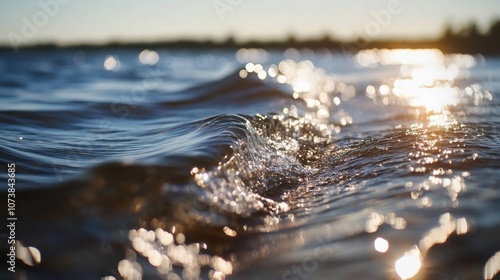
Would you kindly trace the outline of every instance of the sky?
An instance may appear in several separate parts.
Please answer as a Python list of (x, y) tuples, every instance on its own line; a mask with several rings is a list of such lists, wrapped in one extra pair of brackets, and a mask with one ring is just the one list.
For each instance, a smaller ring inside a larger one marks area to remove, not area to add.
[(24, 45), (50, 42), (62, 45), (84, 43), (90, 44), (114, 41), (128, 42), (141, 41), (160, 41), (181, 39), (214, 40), (223, 40), (232, 35), (237, 41), (287, 39), (291, 34), (300, 39), (322, 37), (326, 35), (338, 39), (353, 39), (361, 36), (370, 39), (382, 38), (415, 39), (436, 37), (440, 35), (446, 22), (459, 26), (471, 21), (476, 21), (483, 30), (495, 19), (500, 19), (500, 0), (453, 0), (353, 0), (349, 1), (333, 0), (205, 0), (201, 1), (177, 0), (44, 0), (22, 1), (0, 0), (0, 45)]

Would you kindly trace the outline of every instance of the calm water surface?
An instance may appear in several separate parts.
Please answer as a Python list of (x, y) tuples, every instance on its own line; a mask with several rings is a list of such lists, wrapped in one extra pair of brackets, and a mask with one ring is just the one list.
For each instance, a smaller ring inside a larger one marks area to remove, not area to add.
[[(0, 53), (0, 154), (3, 179), (6, 183), (7, 162), (16, 164), (16, 216), (17, 262), (15, 275), (3, 269), (1, 279), (429, 279), (492, 279), (500, 267), (500, 58), (461, 54), (445, 55), (437, 50), (363, 50), (356, 54), (303, 50), (271, 51), (244, 49), (238, 51), (130, 50), (90, 50), (24, 51), (17, 55)], [(8, 248), (1, 247), (4, 258)], [(7, 187), (1, 189), (5, 199)]]

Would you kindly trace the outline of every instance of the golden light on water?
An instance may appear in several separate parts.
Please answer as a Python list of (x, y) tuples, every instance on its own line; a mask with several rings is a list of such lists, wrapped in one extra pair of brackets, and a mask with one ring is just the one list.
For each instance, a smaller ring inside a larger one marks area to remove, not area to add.
[[(167, 277), (166, 279), (200, 279), (202, 273), (201, 268), (207, 268), (208, 279), (224, 279), (229, 275), (233, 273), (233, 264), (229, 261), (217, 256), (212, 256), (201, 251), (208, 248), (205, 243), (196, 243), (186, 244), (186, 240), (185, 235), (179, 232), (177, 234), (174, 226), (170, 232), (159, 227), (155, 231), (142, 228), (129, 230), (129, 239), (135, 252), (130, 254), (135, 255), (136, 252), (146, 258), (149, 264), (161, 275)], [(117, 269), (119, 274), (125, 279), (143, 279), (145, 273), (140, 263), (136, 261), (135, 257), (130, 259), (125, 259), (119, 262)], [(181, 274), (176, 273), (181, 270)]]
[(386, 239), (379, 237), (374, 240), (374, 244), (375, 250), (381, 253), (384, 253), (388, 251), (389, 247), (389, 243)]
[(408, 279), (416, 275), (419, 271), (422, 265), (421, 260), (421, 255), (419, 250), (415, 245), (412, 249), (407, 252), (400, 258), (395, 262), (395, 268), (396, 272), (402, 280)]
[(25, 247), (20, 241), (16, 241), (16, 257), (20, 260), (27, 265), (32, 266), (33, 266), (37, 265), (41, 263), (41, 254), (39, 250), (37, 248), (33, 247)]
[[(303, 60), (297, 62), (291, 59), (285, 59), (277, 64), (265, 65), (247, 60), (250, 50), (246, 49), (241, 49), (237, 54), (238, 60), (245, 63), (244, 68), (239, 71), (239, 77), (243, 79), (253, 75), (262, 80), (270, 78), (274, 80), (279, 84), (287, 84), (291, 87), (293, 99), (302, 99), (310, 110), (306, 113), (301, 123), (312, 122), (316, 125), (334, 122), (341, 125), (334, 125), (330, 128), (325, 126), (323, 130), (328, 134), (330, 129), (334, 132), (340, 133), (340, 126), (347, 126), (353, 124), (354, 120), (348, 113), (342, 110), (334, 110), (333, 106), (338, 106), (343, 102), (355, 97), (356, 93), (355, 87), (341, 82), (336, 82), (335, 78), (329, 75), (322, 69), (315, 67), (312, 61), (308, 60)], [(296, 118), (298, 117), (296, 108), (293, 104), (290, 108), (283, 108), (283, 112), (287, 115)], [(288, 50), (288, 55), (284, 55), (295, 57), (293, 50)]]
[[(389, 71), (395, 71), (394, 75), (382, 80), (373, 77), (374, 81), (367, 85), (365, 95), (377, 104), (400, 110), (399, 114), (415, 118), (415, 122), (409, 123), (407, 133), (418, 137), (409, 155), (411, 163), (410, 172), (421, 173), (432, 173), (432, 175), (420, 185), (414, 184), (418, 190), (410, 192), (417, 208), (439, 209), (443, 203), (440, 197), (432, 195), (429, 191), (442, 190), (449, 195), (452, 207), (458, 207), (458, 196), (464, 192), (466, 186), (462, 176), (457, 175), (452, 167), (441, 167), (440, 162), (453, 163), (447, 160), (453, 149), (440, 150), (440, 144), (446, 141), (460, 141), (460, 135), (452, 140), (445, 139), (446, 135), (441, 128), (459, 127), (462, 106), (469, 106), (474, 100), (474, 105), (479, 105), (482, 98), (492, 100), (492, 95), (478, 84), (464, 86), (463, 83), (468, 81), (468, 69), (476, 64), (474, 57), (467, 55), (446, 55), (438, 50), (363, 50), (355, 58), (361, 67), (375, 67), (379, 65), (390, 65)], [(246, 61), (239, 73), (240, 78), (254, 77), (271, 80), (290, 86), (293, 98), (303, 100), (308, 110), (304, 117), (299, 119), (300, 123), (326, 120), (337, 125), (339, 130), (335, 129), (325, 130), (339, 132), (341, 127), (356, 124), (357, 120), (341, 109), (343, 104), (356, 95), (354, 88), (345, 83), (337, 81), (334, 76), (328, 76), (326, 72), (317, 68), (308, 60), (296, 62), (290, 58), (269, 66), (264, 63)], [(462, 235), (471, 231), (469, 221), (464, 218), (456, 218), (445, 212), (440, 216), (438, 225), (420, 233), (411, 249), (405, 252), (406, 246), (397, 257), (391, 260), (394, 265), (394, 270), (402, 280), (414, 277), (421, 271), (426, 255), (433, 246), (447, 241), (451, 234)], [(364, 225), (364, 232), (390, 236), (386, 231), (392, 229), (411, 232), (419, 222), (411, 215), (404, 213), (398, 217), (397, 210), (385, 211), (378, 209), (369, 214)], [(375, 236), (368, 249), (386, 254), (391, 244), (391, 253), (398, 251), (400, 244), (395, 240)], [(279, 147), (278, 154), (299, 150), (296, 141), (266, 140), (274, 147)], [(298, 117), (297, 107), (291, 106), (281, 109), (284, 115), (272, 116), (282, 121), (288, 116)], [(199, 173), (195, 171), (195, 178), (199, 186), (204, 188), (210, 183)], [(224, 226), (223, 231), (226, 236), (236, 237), (236, 231)], [(266, 225), (277, 225), (279, 221), (266, 218)], [(219, 195), (213, 202), (224, 203), (225, 199)], [(488, 272), (496, 269), (493, 264), (488, 264)], [(408, 188), (414, 186), (412, 182), (404, 186)], [(289, 208), (278, 208), (284, 213)], [(242, 51), (241, 56), (247, 55), (247, 51)], [(404, 202), (400, 204), (402, 208), (407, 207)], [(404, 122), (395, 127), (402, 128)]]
[(486, 280), (493, 279), (500, 271), (500, 251), (498, 251), (488, 260), (484, 268), (484, 279), (488, 279)]
[[(256, 73), (258, 78), (261, 80), (263, 80), (267, 77), (268, 73), (261, 64), (255, 64), (251, 62), (249, 62), (245, 65), (245, 69), (243, 69), (239, 72), (239, 76), (242, 78), (246, 78), (248, 75), (248, 73)], [(271, 73), (275, 75), (275, 73), (270, 69), (270, 74)]]
[(119, 65), (119, 61), (113, 56), (110, 55), (106, 57), (103, 65), (104, 69), (108, 71), (112, 71), (117, 69)]
[(440, 65), (444, 62), (450, 61), (459, 68), (470, 68), (476, 66), (476, 61), (473, 56), (466, 54), (461, 54), (445, 55), (438, 49), (367, 49), (365, 50), (361, 50), (356, 56), (356, 62), (363, 67), (373, 67), (378, 64), (385, 65), (405, 65), (409, 66), (428, 65)]
[(465, 234), (469, 231), (469, 227), (466, 219), (462, 217), (462, 218), (457, 219), (456, 224), (456, 231), (457, 235), (461, 235)]
[(388, 65), (394, 65), (398, 64), (407, 65), (425, 65), (438, 63), (443, 60), (444, 56), (442, 52), (436, 49), (395, 49), (391, 50), (385, 49), (369, 49), (360, 51), (356, 56), (356, 60), (359, 65), (363, 67), (372, 67), (377, 64)]
[(368, 68), (380, 65), (400, 65), (400, 72), (397, 77), (383, 82), (380, 86), (370, 85), (366, 86), (366, 96), (383, 105), (400, 104), (415, 108), (415, 114), (427, 114), (429, 126), (447, 126), (456, 123), (455, 118), (450, 113), (450, 108), (458, 106), (462, 102), (464, 96), (473, 96), (475, 105), (480, 104), (475, 100), (484, 98), (491, 99), (488, 91), (483, 92), (477, 88), (473, 90), (472, 87), (461, 89), (455, 85), (457, 80), (468, 76), (467, 69), (476, 65), (476, 61), (473, 56), (465, 54), (446, 55), (436, 49), (422, 49), (418, 50), (402, 49), (389, 50), (385, 49), (361, 50), (356, 56), (356, 60), (359, 66)]
[(248, 72), (253, 72), (255, 68), (255, 64), (250, 62), (245, 65), (245, 70)]
[(441, 215), (439, 221), (440, 225), (428, 231), (419, 242), (419, 248), (424, 251), (426, 251), (436, 244), (440, 244), (445, 242), (450, 235), (456, 230), (456, 220), (448, 213), (444, 213), (446, 214)]
[(311, 86), (310, 85), (309, 81), (305, 79), (301, 79), (299, 78), (293, 82), (293, 90), (297, 92), (306, 92), (310, 91)]
[(267, 60), (268, 56), (267, 51), (263, 49), (248, 48), (242, 48), (238, 50), (236, 54), (236, 58), (240, 63), (255, 62), (259, 63), (260, 62), (264, 62)]
[(223, 228), (223, 232), (227, 235), (231, 237), (235, 237), (237, 234), (237, 232), (226, 226)]
[(379, 227), (385, 223), (386, 224), (397, 230), (402, 230), (406, 228), (407, 224), (406, 220), (402, 217), (397, 217), (395, 213), (391, 212), (385, 215), (376, 212), (372, 212), (369, 216), (365, 224), (365, 231), (369, 233), (373, 233), (377, 231)]
[(148, 50), (149, 49), (144, 49), (139, 55), (139, 60), (142, 64), (147, 65), (153, 65), (157, 64), (159, 60), (159, 56), (157, 52)]
[[(455, 232), (457, 235), (466, 234), (469, 230), (467, 222), (465, 218), (455, 218), (449, 213), (445, 213), (440, 216), (439, 221), (439, 226), (433, 228), (424, 234), (418, 244), (413, 246), (409, 251), (405, 252), (403, 256), (396, 260), (395, 265), (395, 270), (401, 279), (408, 279), (413, 277), (420, 271), (425, 255), (433, 245), (445, 243), (449, 236)], [(499, 266), (500, 268), (500, 261)]]
[(450, 105), (455, 106), (459, 102), (458, 97), (457, 90), (452, 88), (435, 88), (406, 88), (402, 89), (403, 96), (408, 99), (409, 106), (418, 107), (426, 107), (427, 112), (438, 113), (443, 112), (445, 107)]
[(440, 127), (448, 127), (448, 126), (457, 124), (457, 122), (455, 118), (450, 112), (446, 110), (446, 111), (436, 114), (431, 114), (428, 118), (429, 123), (428, 124), (429, 126)]

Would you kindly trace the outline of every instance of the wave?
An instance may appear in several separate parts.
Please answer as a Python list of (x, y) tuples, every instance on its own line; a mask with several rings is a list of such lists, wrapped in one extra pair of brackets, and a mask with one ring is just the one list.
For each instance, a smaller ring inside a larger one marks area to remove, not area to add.
[[(18, 191), (24, 205), (18, 211), (24, 222), (19, 225), (19, 240), (42, 251), (43, 259), (39, 271), (47, 280), (56, 276), (92, 278), (98, 275), (109, 275), (110, 267), (117, 267), (113, 275), (128, 278), (159, 278), (175, 273), (179, 277), (196, 279), (204, 275), (216, 280), (233, 274), (235, 278), (258, 278), (249, 270), (257, 268), (268, 276), (283, 277), (291, 267), (314, 255), (315, 249), (322, 248), (327, 252), (322, 269), (338, 276), (374, 273), (375, 277), (383, 279), (387, 272), (377, 270), (380, 263), (372, 262), (372, 232), (385, 237), (399, 250), (380, 258), (378, 262), (387, 262), (405, 250), (403, 244), (420, 244), (422, 260), (426, 254), (434, 257), (430, 243), (421, 244), (434, 223), (439, 222), (438, 230), (455, 228), (467, 218), (478, 218), (476, 209), (466, 191), (466, 181), (475, 184), (473, 173), (489, 177), (498, 167), (499, 127), (496, 121), (482, 122), (483, 111), (468, 115), (469, 99), (438, 112), (412, 105), (403, 97), (384, 93), (356, 94), (365, 84), (348, 85), (315, 68), (310, 61), (302, 62), (285, 61), (274, 69), (275, 79), (265, 81), (259, 73), (237, 71), (209, 82), (175, 91), (163, 91), (161, 87), (147, 91), (147, 98), (136, 100), (127, 92), (115, 92), (101, 99), (102, 90), (84, 100), (68, 97), (62, 109), (41, 110), (37, 108), (6, 111), (0, 121), (12, 124), (5, 128), (14, 136), (0, 139), (0, 152), (19, 162), (19, 174), (24, 174)], [(113, 78), (122, 81), (141, 77), (125, 72)], [(351, 260), (359, 266), (355, 269), (345, 264)], [(498, 181), (494, 175), (483, 187)], [(20, 134), (15, 128), (22, 124), (27, 124)], [(335, 265), (337, 272), (328, 271), (329, 265)], [(350, 113), (357, 107), (359, 119)], [(450, 247), (446, 254), (456, 253), (456, 249)], [(497, 107), (479, 104), (494, 111)], [(466, 202), (458, 209), (462, 196)], [(480, 201), (494, 202), (485, 196)], [(396, 232), (407, 229), (404, 236)], [(32, 232), (45, 232), (40, 237)]]

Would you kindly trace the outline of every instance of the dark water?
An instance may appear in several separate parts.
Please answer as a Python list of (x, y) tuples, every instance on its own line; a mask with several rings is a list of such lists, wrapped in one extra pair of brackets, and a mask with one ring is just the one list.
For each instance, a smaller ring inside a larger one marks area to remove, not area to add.
[[(17, 55), (0, 53), (0, 152), (3, 180), (7, 183), (7, 163), (16, 164), (16, 216), (17, 262), (15, 275), (2, 268), (1, 279), (406, 279), (491, 279), (500, 268), (500, 58), (458, 54), (448, 56), (434, 50), (404, 51), (368, 50), (352, 55), (325, 51), (295, 50), (266, 52), (262, 50), (219, 51), (143, 50), (102, 50), (25, 51)], [(7, 186), (2, 185), (2, 201), (7, 199)], [(8, 252), (3, 238), (2, 260)]]

